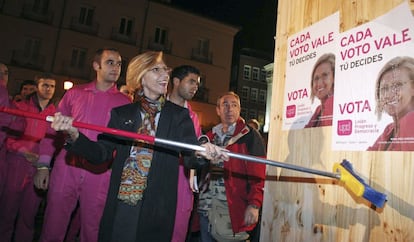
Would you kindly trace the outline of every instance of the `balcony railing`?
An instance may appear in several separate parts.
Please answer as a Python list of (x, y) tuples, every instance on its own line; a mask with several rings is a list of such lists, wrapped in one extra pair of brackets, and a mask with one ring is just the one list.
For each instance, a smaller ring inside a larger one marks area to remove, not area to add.
[(33, 4), (24, 4), (22, 12), (22, 17), (39, 22), (45, 23), (47, 24), (51, 24), (53, 20), (53, 13), (50, 11), (35, 11), (33, 7)]
[(137, 32), (134, 32), (128, 35), (127, 34), (119, 33), (119, 29), (117, 27), (113, 27), (112, 30), (111, 35), (111, 39), (114, 40), (128, 44), (134, 45), (136, 44), (137, 36)]
[(212, 52), (204, 53), (202, 53), (199, 49), (195, 48), (193, 48), (191, 54), (191, 59), (201, 62), (208, 63), (206, 64), (211, 64), (212, 62)]
[(0, 11), (2, 14), (3, 11), (5, 0), (0, 0)]
[(45, 60), (46, 59), (44, 55), (36, 54), (38, 55), (28, 54), (26, 53), (22, 50), (13, 50), (12, 55), (11, 62), (16, 65), (32, 69), (40, 70), (44, 70)]
[(66, 76), (79, 78), (83, 79), (88, 80), (91, 78), (91, 67), (88, 65), (87, 64), (82, 66), (77, 65), (73, 65), (70, 60), (64, 60), (62, 63), (61, 70), (61, 74)]
[(95, 22), (94, 21), (91, 25), (83, 24), (85, 23), (80, 23), (78, 17), (72, 17), (70, 27), (73, 30), (84, 33), (92, 35), (97, 35), (99, 28), (99, 24)]
[(165, 44), (163, 44), (155, 42), (153, 38), (150, 38), (148, 44), (148, 48), (149, 50), (158, 51), (164, 51), (162, 52), (170, 54), (172, 49), (172, 42), (166, 41), (165, 40)]

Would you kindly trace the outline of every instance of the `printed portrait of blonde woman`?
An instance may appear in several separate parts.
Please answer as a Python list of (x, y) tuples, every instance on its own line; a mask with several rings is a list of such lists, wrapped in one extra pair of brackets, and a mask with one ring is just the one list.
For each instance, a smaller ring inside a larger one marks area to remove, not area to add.
[(381, 120), (382, 114), (385, 113), (392, 117), (393, 122), (387, 125), (382, 133), (368, 150), (373, 151), (410, 151), (414, 150), (414, 130), (412, 127), (414, 120), (414, 70), (414, 58), (405, 56), (403, 57), (396, 57), (387, 62), (381, 70), (378, 75), (375, 88), (376, 106), (376, 113), (379, 120)]
[(311, 77), (311, 100), (313, 104), (315, 97), (320, 100), (320, 105), (317, 107), (309, 121), (304, 128), (318, 127), (325, 126), (331, 126), (332, 124), (334, 86), (335, 68), (335, 55), (331, 53), (326, 53), (321, 56), (316, 62), (313, 69)]

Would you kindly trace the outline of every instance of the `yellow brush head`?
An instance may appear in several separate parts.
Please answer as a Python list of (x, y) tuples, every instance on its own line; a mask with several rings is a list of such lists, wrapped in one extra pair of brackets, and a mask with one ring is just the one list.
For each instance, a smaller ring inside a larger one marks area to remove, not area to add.
[(340, 179), (338, 180), (342, 181), (347, 188), (358, 197), (362, 197), (364, 193), (365, 188), (363, 184), (357, 179), (346, 169), (340, 164), (335, 162), (334, 166), (333, 171), (340, 174)]

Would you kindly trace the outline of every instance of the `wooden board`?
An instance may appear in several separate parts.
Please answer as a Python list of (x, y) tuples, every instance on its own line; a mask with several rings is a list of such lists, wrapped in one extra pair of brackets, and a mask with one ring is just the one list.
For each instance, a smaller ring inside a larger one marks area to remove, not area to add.
[[(414, 241), (414, 169), (413, 152), (367, 152), (331, 151), (331, 127), (286, 131), (282, 130), (283, 101), (286, 67), (287, 38), (318, 21), (338, 11), (340, 15), (340, 32), (345, 31), (382, 15), (404, 1), (397, 0), (290, 0), (278, 2), (275, 44), (274, 73), (272, 88), (271, 117), (268, 146), (268, 158), (279, 161), (326, 171), (331, 171), (334, 163), (346, 158), (351, 161), (354, 167), (374, 189), (387, 192), (388, 201), (383, 209), (374, 209), (364, 200), (354, 196), (334, 180), (274, 167), (268, 167), (261, 227), (261, 241), (328, 241)], [(414, 9), (414, 1), (410, 1), (411, 9)]]

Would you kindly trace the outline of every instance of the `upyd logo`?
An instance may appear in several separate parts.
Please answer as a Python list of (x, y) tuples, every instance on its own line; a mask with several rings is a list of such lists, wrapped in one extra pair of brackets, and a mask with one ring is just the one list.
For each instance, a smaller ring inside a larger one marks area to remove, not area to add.
[(337, 134), (341, 136), (350, 135), (352, 132), (352, 121), (350, 120), (339, 120), (338, 123), (337, 130)]
[(296, 105), (288, 105), (286, 108), (286, 118), (291, 118), (295, 117), (296, 113)]

